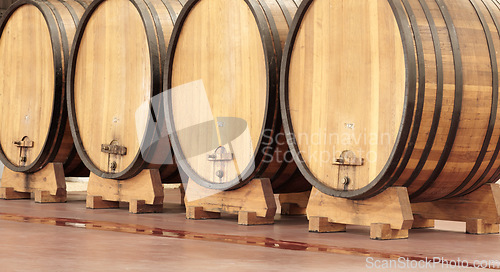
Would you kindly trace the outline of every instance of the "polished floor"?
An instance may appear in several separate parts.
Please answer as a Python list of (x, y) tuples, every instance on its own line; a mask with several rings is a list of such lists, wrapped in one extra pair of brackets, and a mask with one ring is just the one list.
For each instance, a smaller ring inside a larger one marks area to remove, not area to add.
[[(83, 193), (70, 193), (68, 204), (36, 204), (30, 200), (0, 201), (0, 272), (9, 271), (372, 271), (475, 271), (474, 263), (500, 260), (500, 235), (477, 236), (464, 234), (464, 224), (438, 221), (435, 229), (411, 230), (409, 240), (387, 241), (373, 241), (368, 239), (370, 229), (363, 227), (349, 227), (346, 233), (320, 234), (307, 232), (307, 219), (303, 216), (286, 217), (277, 215), (275, 226), (238, 226), (234, 216), (225, 216), (221, 219), (196, 221), (185, 219), (183, 207), (179, 205), (178, 190), (167, 190), (164, 213), (135, 215), (129, 214), (126, 207), (118, 210), (86, 210)], [(430, 264), (423, 261), (439, 257), (442, 263)], [(459, 259), (463, 265), (459, 267), (453, 264)]]

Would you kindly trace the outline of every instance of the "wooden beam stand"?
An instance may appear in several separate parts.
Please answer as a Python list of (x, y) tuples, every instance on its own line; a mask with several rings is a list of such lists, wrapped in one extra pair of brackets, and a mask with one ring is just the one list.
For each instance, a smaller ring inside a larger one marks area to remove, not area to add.
[(307, 209), (307, 214), (309, 221), (309, 231), (322, 233), (329, 232), (346, 232), (346, 225), (353, 225), (370, 226), (370, 238), (378, 240), (400, 239), (404, 239), (408, 238), (408, 231), (411, 227), (413, 222), (413, 217), (407, 189), (403, 187), (391, 187), (380, 194), (369, 199), (361, 200), (352, 200), (331, 196), (324, 194), (315, 188), (312, 190)]
[(62, 163), (50, 163), (40, 170), (34, 173), (29, 173), (15, 172), (6, 167), (4, 167), (1, 183), (0, 194), (0, 198), (8, 200), (21, 199), (29, 199), (33, 196), (36, 203), (57, 203), (66, 202), (67, 196), (64, 171)]
[(93, 173), (90, 174), (87, 192), (87, 196), (86, 207), (90, 209), (102, 209), (119, 208), (119, 202), (129, 202), (129, 211), (132, 213), (143, 213), (162, 212), (163, 208), (164, 193), (160, 174), (157, 169), (146, 169), (133, 178), (125, 180), (119, 180), (105, 179), (97, 176)]
[(306, 215), (306, 210), (310, 195), (312, 191), (305, 191), (307, 192), (296, 193), (280, 194), (279, 199), (281, 207), (281, 215)]
[[(494, 234), (499, 233), (500, 215), (500, 185), (496, 184), (485, 184), (477, 190), (467, 195), (460, 197), (456, 197), (432, 202), (416, 203), (411, 203), (413, 212), (417, 217), (422, 218), (417, 221), (423, 222), (436, 219), (442, 220), (466, 222), (466, 232), (470, 234)], [(419, 223), (413, 227), (420, 227)]]
[(238, 224), (243, 225), (254, 225), (273, 224), (277, 208), (272, 189), (271, 184), (269, 179), (255, 179), (241, 188), (230, 191), (220, 191), (206, 188), (199, 185), (190, 179), (186, 189), (186, 197), (185, 201), (186, 209), (186, 218), (198, 220), (201, 219), (213, 219), (220, 218), (220, 213), (238, 214)]
[(184, 185), (182, 182), (179, 189), (180, 189), (180, 202), (182, 206), (185, 206), (185, 190)]

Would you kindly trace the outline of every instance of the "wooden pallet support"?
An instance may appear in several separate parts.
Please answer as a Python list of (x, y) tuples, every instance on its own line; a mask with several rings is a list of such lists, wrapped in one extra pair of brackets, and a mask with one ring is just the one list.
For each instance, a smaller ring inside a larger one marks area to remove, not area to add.
[(425, 219), (432, 219), (454, 221), (466, 222), (466, 232), (470, 234), (494, 234), (499, 233), (500, 215), (500, 185), (496, 184), (485, 184), (477, 190), (464, 196), (446, 199), (430, 202), (416, 203), (412, 203), (412, 209), (414, 213)]
[(408, 238), (408, 231), (411, 227), (413, 222), (413, 216), (409, 199), (407, 189), (403, 187), (391, 187), (375, 197), (363, 200), (351, 200), (343, 198), (331, 196), (324, 194), (315, 188), (312, 190), (307, 209), (307, 214), (309, 221), (309, 231), (314, 232), (344, 232), (346, 229), (346, 225), (358, 225), (370, 227), (370, 238), (379, 240), (400, 239), (404, 239)]
[(22, 192), (14, 191), (16, 190), (12, 187), (1, 187), (0, 190), (0, 199), (9, 200), (29, 199), (31, 198), (31, 193), (29, 192)]
[(408, 237), (408, 229), (392, 229), (391, 225), (390, 224), (378, 223), (372, 223), (370, 227), (370, 238), (376, 240), (382, 240), (403, 239), (407, 239)]
[(86, 207), (90, 209), (115, 209), (119, 208), (119, 202), (117, 201), (107, 201), (102, 199), (102, 196), (93, 196), (87, 195), (86, 202)]
[(151, 204), (146, 204), (145, 200), (138, 200), (134, 199), (129, 202), (129, 210), (130, 212), (135, 214), (142, 213), (161, 213), (163, 210), (163, 200), (161, 204), (157, 204), (149, 205)]
[(33, 196), (36, 203), (61, 203), (66, 202), (67, 198), (66, 185), (64, 171), (62, 163), (50, 163), (40, 170), (34, 173), (25, 173), (13, 171), (6, 167), (4, 167), (1, 183), (2, 187), (0, 189), (0, 198), (8, 200), (23, 199), (29, 199)]
[(184, 185), (182, 182), (180, 185), (180, 204), (183, 206), (185, 206), (185, 192)]
[(223, 191), (208, 189), (199, 185), (190, 179), (188, 183), (185, 194), (186, 216), (187, 219), (213, 219), (220, 218), (221, 213), (238, 214), (238, 224), (243, 225), (254, 225), (273, 224), (277, 208), (272, 189), (271, 184), (269, 179), (254, 179), (244, 186), (238, 189), (229, 191)]
[(414, 214), (414, 221), (412, 227), (412, 229), (417, 229), (434, 228), (435, 226), (435, 220), (433, 219), (427, 219), (418, 214)]
[(129, 212), (134, 213), (149, 213), (162, 212), (163, 206), (164, 193), (160, 174), (157, 169), (146, 169), (133, 178), (125, 180), (118, 180), (106, 179), (99, 177), (92, 173), (89, 178), (89, 182), (87, 190), (87, 197), (86, 206), (90, 209), (108, 209), (119, 208), (119, 202), (125, 202), (129, 203)]
[(36, 189), (38, 190), (34, 190), (34, 199), (36, 203), (63, 203), (67, 201), (67, 193), (65, 189), (63, 189), (59, 188), (55, 195), (52, 194), (48, 191), (42, 190)]
[(324, 217), (313, 216), (309, 217), (309, 232), (327, 233), (342, 232), (346, 232), (346, 226), (345, 224), (341, 224), (333, 223), (329, 222), (328, 217)]
[(487, 223), (485, 220), (481, 219), (468, 219), (466, 223), (466, 233), (471, 234), (498, 234), (500, 229), (498, 224)]
[(186, 207), (186, 218), (189, 219), (199, 220), (208, 219), (217, 219), (221, 218), (221, 213), (219, 212), (213, 212), (205, 211), (203, 207), (193, 206), (190, 206)]
[(279, 198), (281, 209), (281, 215), (306, 215), (306, 211), (307, 205), (311, 191), (307, 191), (305, 192), (297, 193), (279, 194)]

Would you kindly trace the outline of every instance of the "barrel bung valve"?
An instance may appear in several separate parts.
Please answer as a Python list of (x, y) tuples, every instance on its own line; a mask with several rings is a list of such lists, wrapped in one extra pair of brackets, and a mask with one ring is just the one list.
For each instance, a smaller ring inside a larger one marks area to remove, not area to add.
[(34, 142), (30, 140), (28, 136), (24, 136), (21, 140), (17, 141), (14, 141), (13, 144), (20, 148), (19, 165), (20, 166), (25, 166), (27, 162), (27, 159), (29, 154), (28, 150), (34, 146)]
[(348, 187), (354, 183), (351, 177), (355, 177), (356, 173), (355, 168), (364, 165), (364, 159), (357, 157), (353, 151), (349, 150), (344, 150), (339, 157), (332, 164), (339, 166), (339, 175), (338, 175), (344, 191), (346, 191), (350, 188)]
[(118, 162), (120, 161), (121, 157), (126, 155), (127, 153), (127, 148), (124, 146), (119, 145), (117, 141), (113, 140), (110, 144), (102, 144), (101, 147), (101, 152), (106, 153), (108, 156), (108, 171), (112, 173), (115, 173), (118, 167)]
[(216, 149), (214, 153), (210, 155), (208, 155), (208, 160), (212, 162), (213, 162), (213, 174), (214, 172), (213, 180), (218, 182), (222, 182), (227, 181), (227, 172), (228, 166), (227, 168), (228, 163), (232, 161), (233, 159), (233, 154), (226, 151), (226, 149), (222, 146), (221, 146)]

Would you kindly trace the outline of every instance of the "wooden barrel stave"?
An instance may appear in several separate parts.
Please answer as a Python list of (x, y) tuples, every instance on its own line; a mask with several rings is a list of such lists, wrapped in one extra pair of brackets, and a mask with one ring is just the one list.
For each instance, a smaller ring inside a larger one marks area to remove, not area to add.
[[(159, 169), (163, 180), (168, 182), (181, 181), (174, 161), (168, 160), (170, 145), (161, 123), (156, 124), (154, 119), (146, 108), (157, 109), (158, 105), (146, 104), (143, 110), (140, 101), (147, 103), (156, 95), (160, 93), (162, 88), (162, 66), (166, 52), (166, 47), (178, 13), (182, 7), (182, 1), (174, 0), (166, 0), (104, 1), (94, 1), (78, 29), (70, 66), (70, 76), (68, 84), (69, 95), (68, 106), (73, 137), (76, 139), (76, 147), (85, 164), (98, 176), (114, 179), (129, 179), (144, 169)], [(101, 151), (101, 144), (116, 144), (126, 146), (127, 150), (126, 155), (112, 155), (108, 156)], [(142, 69), (124, 65), (116, 71), (96, 65), (92, 59), (101, 60), (106, 59), (107, 65), (119, 67), (121, 63), (141, 63)], [(144, 130), (148, 132), (139, 136), (136, 131), (143, 129), (136, 128), (134, 112), (141, 107), (139, 119), (144, 121)], [(110, 35), (114, 35), (117, 44), (109, 46), (99, 42), (95, 39), (112, 39)], [(161, 133), (159, 142), (152, 142), (153, 136), (151, 130)], [(138, 48), (123, 47), (119, 44), (137, 44), (138, 40), (141, 44)], [(95, 104), (103, 106), (101, 110), (91, 110)], [(91, 133), (92, 129), (102, 131), (98, 136)], [(116, 168), (111, 170), (111, 159), (116, 163)], [(108, 93), (102, 99), (98, 99), (99, 93)], [(103, 77), (103, 73), (114, 76), (110, 78)], [(117, 104), (113, 97), (120, 97)], [(85, 86), (99, 86), (92, 89)], [(132, 56), (127, 56), (127, 52), (131, 52)], [(123, 82), (132, 85), (127, 87)], [(94, 96), (93, 100), (86, 97)], [(126, 27), (132, 27), (131, 31)], [(107, 16), (112, 13), (116, 15)]]
[[(67, 62), (69, 58), (70, 49), (79, 21), (90, 1), (89, 0), (71, 1), (66, 1), (64, 0), (58, 1), (51, 0), (47, 2), (60, 26), (60, 37), (66, 36), (66, 42), (61, 37), (62, 53), (64, 56), (64, 67), (67, 67)], [(64, 104), (64, 111), (64, 131), (60, 146), (53, 161), (63, 163), (66, 176), (88, 176), (89, 172), (79, 157), (75, 148), (68, 121), (67, 120), (67, 112)]]
[[(18, 26), (18, 31), (26, 31), (27, 36), (22, 37), (28, 46), (37, 45), (37, 49), (43, 46), (56, 46), (60, 51), (52, 55), (55, 70), (47, 69), (37, 72), (36, 66), (27, 68), (32, 70), (31, 75), (26, 77), (25, 82), (30, 82), (33, 78), (40, 79), (45, 77), (49, 78), (52, 70), (54, 79), (53, 88), (48, 88), (45, 92), (54, 99), (36, 102), (32, 94), (26, 93), (25, 101), (16, 101), (16, 99), (9, 99), (9, 104), (8, 108), (14, 107), (15, 103), (25, 103), (30, 100), (33, 105), (30, 109), (24, 107), (27, 111), (27, 116), (31, 116), (30, 112), (42, 105), (38, 103), (54, 103), (46, 105), (46, 112), (54, 106), (51, 121), (44, 121), (41, 129), (34, 128), (43, 132), (34, 135), (32, 129), (38, 124), (32, 123), (22, 129), (18, 126), (7, 132), (5, 128), (10, 126), (8, 122), (3, 122), (2, 153), (1, 157), (4, 164), (12, 170), (29, 173), (38, 171), (50, 162), (60, 162), (64, 163), (66, 175), (84, 175), (88, 172), (80, 161), (78, 156), (69, 156), (74, 150), (70, 133), (65, 133), (66, 127), (66, 112), (64, 106), (64, 86), (66, 62), (68, 57), (65, 52), (69, 53), (69, 46), (67, 40), (71, 40), (74, 34), (70, 29), (76, 29), (74, 18), (68, 19), (69, 9), (75, 7), (74, 15), (78, 18), (84, 13), (84, 7), (73, 1), (62, 2), (58, 1), (20, 1), (11, 6), (2, 22), (2, 32), (7, 28), (13, 28), (12, 24), (8, 25), (12, 16), (23, 16), (19, 13), (32, 7), (29, 16), (35, 16), (40, 19), (29, 23), (47, 25), (47, 30), (51, 38), (46, 44), (38, 44), (36, 42), (45, 42), (39, 36), (33, 37), (32, 33), (38, 32), (28, 30), (34, 26)], [(12, 148), (12, 141), (21, 140), (17, 138), (31, 135), (35, 140), (34, 146), (39, 146), (33, 151), (27, 151), (26, 155), (27, 159), (26, 163), (21, 163), (11, 155), (20, 151)], [(26, 65), (30, 65), (27, 60), (31, 63), (34, 58), (26, 58)], [(4, 85), (4, 90), (8, 91), (11, 85)], [(17, 122), (17, 117), (12, 116), (11, 122)], [(21, 88), (21, 82), (11, 84), (17, 84)], [(16, 76), (8, 78), (16, 80)], [(3, 50), (9, 50), (5, 46)], [(3, 62), (8, 61), (4, 57)], [(45, 76), (46, 70), (49, 74)], [(44, 115), (40, 115), (42, 120)]]
[[(481, 169), (471, 180), (477, 180), (473, 185), (463, 189), (458, 193), (462, 194), (470, 192), (473, 190), (478, 188), (481, 184), (481, 179), (490, 182), (496, 182), (499, 178), (492, 178), (496, 171), (494, 170), (500, 168), (500, 162), (496, 159), (500, 150), (500, 145), (497, 140), (500, 136), (498, 129), (495, 129), (492, 134), (490, 146), (487, 151), (494, 150), (493, 152), (488, 152), (486, 155), (485, 160), (491, 162), (486, 166), (481, 165), (481, 168), (486, 168), (485, 170)], [(496, 37), (500, 37), (500, 22), (498, 19), (500, 15), (500, 8), (494, 4), (494, 1), (490, 2), (485, 2), (481, 5), (475, 5), (479, 8), (479, 12), (483, 14), (483, 17), (491, 34), (492, 43), (491, 48), (500, 48), (500, 40)], [(500, 107), (497, 106), (495, 128), (497, 127), (500, 121)], [(500, 63), (500, 55), (496, 52), (496, 62), (491, 63), (493, 68), (495, 65), (498, 70), (498, 63)], [(499, 79), (493, 79), (494, 82)]]
[[(279, 133), (274, 135), (273, 138), (276, 143), (271, 161), (262, 175), (260, 176), (270, 178), (273, 189), (275, 193), (281, 193), (302, 192), (310, 189), (310, 185), (306, 182), (291, 157), (282, 126), (280, 115), (277, 121), (276, 130), (279, 126)], [(280, 43), (279, 53), (278, 55), (280, 59), (293, 18), (301, 1), (285, 0), (264, 0), (265, 4), (270, 7), (273, 21), (275, 21)], [(276, 96), (278, 100), (280, 96)], [(278, 106), (276, 111), (279, 111)]]
[[(278, 104), (278, 87), (279, 63), (289, 26), (300, 1), (277, 0), (205, 1), (190, 0), (186, 3), (173, 32), (166, 66), (167, 76), (165, 80), (167, 90), (202, 79), (206, 89), (209, 106), (205, 105), (203, 92), (197, 102), (168, 92), (167, 123), (171, 132), (172, 145), (179, 164), (189, 177), (203, 186), (222, 190), (235, 189), (245, 185), (252, 179), (260, 177), (270, 178), (275, 192), (294, 192), (308, 190), (310, 186), (299, 173), (290, 155), (286, 155), (288, 148), (281, 127)], [(215, 180), (215, 170), (210, 167), (206, 157), (216, 152), (217, 147), (206, 148), (200, 155), (190, 149), (195, 142), (209, 145), (218, 139), (207, 138), (210, 129), (205, 127), (191, 127), (196, 131), (188, 136), (178, 132), (190, 124), (200, 124), (212, 118), (209, 114), (213, 114), (214, 122), (219, 125), (216, 118), (235, 117), (245, 120), (251, 142), (236, 142), (220, 144), (234, 156), (225, 173), (224, 181)], [(265, 53), (266, 69), (265, 74), (255, 68), (263, 63), (244, 63), (249, 67), (239, 69), (243, 64), (233, 64), (241, 59), (246, 60), (248, 52), (240, 49), (255, 41), (255, 48), (264, 47), (264, 52), (254, 51), (252, 58), (258, 59)], [(245, 38), (239, 39), (242, 31), (231, 25), (234, 22), (239, 22), (246, 31)], [(257, 109), (252, 118), (242, 101)], [(257, 80), (266, 79), (266, 86), (256, 84)], [(217, 97), (226, 97), (232, 103), (226, 104)], [(267, 98), (266, 102), (258, 101), (258, 96)], [(253, 28), (251, 21), (255, 21), (258, 27)], [(251, 118), (263, 120), (260, 124)], [(252, 146), (252, 150), (247, 150), (248, 143)], [(235, 35), (233, 41), (227, 35)], [(219, 38), (210, 41), (211, 36)], [(227, 87), (232, 84), (239, 87)], [(199, 113), (199, 117), (191, 116)], [(260, 39), (253, 39), (256, 35)], [(192, 119), (185, 120), (186, 116)]]
[[(441, 43), (439, 49), (439, 53), (434, 53), (435, 58), (440, 58), (434, 62), (439, 62), (440, 70), (436, 76), (436, 81), (438, 85), (438, 89), (436, 95), (441, 101), (454, 101), (455, 90), (454, 86), (455, 82), (455, 76), (452, 45), (449, 36), (445, 21), (440, 11), (437, 3), (433, 2), (429, 2), (428, 4), (432, 17), (436, 25), (436, 30), (438, 35), (431, 37), (433, 43)], [(439, 127), (434, 129), (436, 136), (429, 147), (430, 149), (425, 153), (430, 153), (426, 160), (418, 180), (411, 181), (407, 180), (404, 182), (408, 184), (411, 182), (415, 183), (414, 187), (419, 188), (429, 179), (437, 165), (441, 157), (442, 152), (445, 148), (448, 137), (451, 127), (451, 122), (453, 115), (453, 102), (444, 103), (436, 100), (439, 108), (440, 117), (434, 117), (433, 121), (439, 121)], [(413, 193), (417, 190), (412, 188), (409, 193)], [(419, 173), (411, 173), (414, 177)]]
[[(299, 143), (291, 149), (296, 159), (310, 182), (327, 194), (352, 198), (366, 198), (377, 194), (389, 186), (407, 186), (413, 202), (434, 200), (468, 193), (485, 183), (494, 181), (499, 165), (496, 159), (499, 145), (500, 127), (498, 112), (498, 57), (495, 50), (500, 44), (498, 29), (495, 21), (498, 15), (498, 3), (493, 1), (403, 0), (377, 1), (378, 5), (390, 5), (398, 24), (403, 42), (406, 46), (407, 92), (408, 100), (405, 104), (405, 117), (408, 121), (398, 142), (398, 158), (391, 161), (383, 161), (389, 168), (377, 167), (380, 175), (375, 179), (356, 180), (345, 189), (340, 182), (325, 180), (323, 175), (318, 179), (317, 167), (311, 171), (311, 163), (298, 155), (298, 150), (308, 149)], [(295, 44), (304, 45), (303, 37), (306, 30), (312, 31), (311, 18), (322, 15), (319, 7), (330, 3), (335, 4), (343, 1), (318, 0), (305, 2), (301, 11), (299, 23), (293, 27), (301, 28), (290, 35), (292, 45), (285, 50), (286, 62), (283, 66), (282, 80), (289, 81), (288, 73), (294, 73), (294, 78), (300, 76), (292, 67), (297, 67), (299, 53), (293, 52)], [(282, 99), (287, 132), (292, 134), (295, 127), (301, 132), (305, 126), (301, 123), (299, 114), (308, 114), (303, 110), (297, 113), (289, 111), (299, 109), (296, 104), (298, 93), (297, 81), (289, 80), (290, 89), (282, 85)], [(289, 142), (293, 143), (296, 139), (289, 137)]]
[[(497, 142), (486, 139), (487, 129), (490, 125), (489, 117), (491, 116), (492, 71), (487, 65), (490, 60), (486, 38), (484, 32), (466, 30), (465, 26), (480, 30), (482, 27), (479, 21), (474, 21), (469, 19), (462, 21), (456, 19), (452, 21), (456, 30), (462, 66), (460, 73), (462, 77), (464, 94), (461, 101), (460, 117), (453, 145), (443, 168), (438, 177), (434, 173), (434, 179), (420, 180), (425, 182), (421, 187), (409, 186), (410, 194), (415, 201), (432, 200), (454, 195), (462, 191), (461, 187), (467, 188), (474, 184), (468, 181), (473, 178), (473, 170), (478, 178), (482, 175), (492, 156)], [(446, 4), (450, 13), (451, 18), (466, 18), (472, 7), (466, 2)], [(479, 158), (482, 148), (487, 148), (490, 157)], [(492, 125), (489, 133), (493, 133)], [(425, 192), (425, 196), (418, 196)], [(459, 54), (455, 52), (454, 58)], [(498, 124), (496, 130), (498, 136)], [(454, 59), (455, 63), (459, 61)]]

